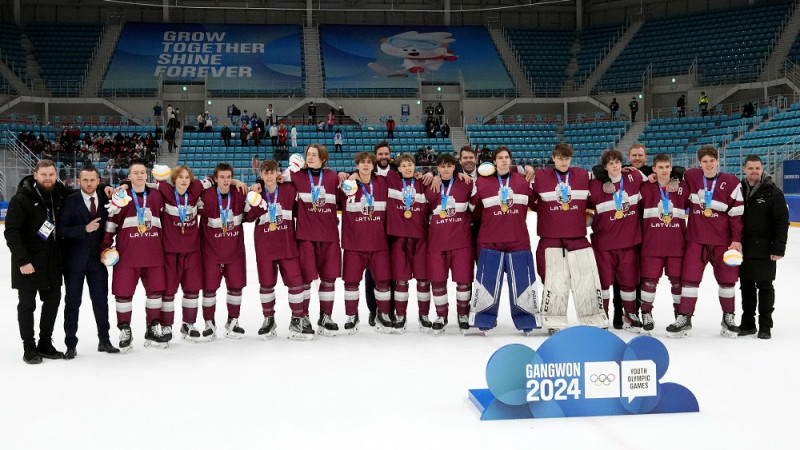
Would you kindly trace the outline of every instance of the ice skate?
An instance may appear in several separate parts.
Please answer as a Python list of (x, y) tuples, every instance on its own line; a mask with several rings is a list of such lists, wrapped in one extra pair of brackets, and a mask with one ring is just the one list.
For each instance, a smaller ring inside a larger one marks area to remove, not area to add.
[(241, 339), (245, 331), (239, 325), (238, 318), (231, 318), (229, 317), (225, 325), (225, 330), (224, 337), (232, 339)]
[(432, 329), (435, 335), (440, 335), (445, 332), (445, 328), (448, 322), (447, 318), (445, 317), (437, 317), (437, 318), (432, 325)]
[(406, 331), (406, 316), (403, 316), (397, 315), (394, 324), (394, 331), (399, 334), (404, 334)]
[(267, 340), (271, 339), (277, 336), (276, 330), (277, 326), (272, 315), (268, 317), (265, 317), (262, 326), (258, 331), (258, 334), (262, 339)]
[(427, 334), (432, 328), (432, 323), (429, 319), (427, 315), (419, 315), (419, 328), (422, 333), (426, 333)]
[(206, 320), (205, 323), (206, 329), (202, 332), (202, 336), (205, 341), (208, 342), (212, 341), (216, 339), (216, 329), (215, 320)]
[(321, 312), (317, 323), (318, 327), (317, 331), (319, 335), (327, 336), (331, 337), (336, 335), (339, 329), (338, 324), (333, 321), (330, 315)]
[(678, 314), (675, 322), (667, 327), (668, 336), (672, 338), (680, 338), (687, 337), (691, 336), (692, 325), (691, 322), (691, 317), (683, 314)]
[(201, 336), (200, 332), (194, 327), (194, 324), (184, 322), (180, 328), (181, 338), (182, 340), (193, 343), (197, 343)]
[(389, 315), (390, 314), (378, 312), (376, 318), (375, 331), (386, 334), (391, 334), (394, 330), (394, 324)]
[(458, 314), (457, 318), (459, 329), (462, 335), (466, 335), (468, 331), (470, 328), (469, 323), (469, 319), (468, 315), (464, 314)]
[(144, 338), (145, 338), (144, 346), (147, 348), (163, 349), (167, 349), (169, 345), (162, 333), (160, 324), (158, 320), (155, 320), (148, 324)]
[(633, 312), (626, 312), (623, 316), (623, 329), (632, 333), (639, 334), (642, 330), (642, 324), (637, 313)]
[(735, 323), (735, 313), (723, 313), (721, 325), (721, 329), (720, 333), (722, 336), (734, 339), (739, 335), (740, 331), (739, 327)]
[(172, 327), (168, 325), (167, 326), (163, 326), (161, 327), (161, 331), (162, 335), (166, 341), (166, 342), (170, 342), (173, 338)]
[(130, 327), (128, 323), (124, 323), (119, 325), (120, 333), (119, 343), (120, 353), (128, 353), (133, 350), (132, 343), (132, 333)]
[(653, 317), (651, 312), (642, 312), (642, 334), (651, 335), (654, 328), (654, 322)]
[(301, 317), (292, 317), (290, 322), (288, 339), (297, 340), (309, 341), (314, 339), (314, 331), (307, 316)]
[(348, 315), (344, 327), (345, 333), (349, 335), (355, 335), (359, 330), (359, 320), (358, 313), (352, 315)]

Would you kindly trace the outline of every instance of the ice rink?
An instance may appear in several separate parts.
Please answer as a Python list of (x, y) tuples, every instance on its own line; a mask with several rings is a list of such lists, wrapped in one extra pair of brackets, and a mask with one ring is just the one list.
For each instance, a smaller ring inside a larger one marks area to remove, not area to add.
[[(521, 343), (537, 349), (548, 335), (540, 329), (527, 338), (513, 328), (506, 303), (501, 307), (499, 325), (490, 336), (460, 336), (455, 321), (455, 288), (450, 288), (450, 324), (444, 336), (422, 335), (416, 327), (417, 309), (412, 287), (409, 331), (404, 335), (380, 335), (366, 324), (367, 308), (361, 303), (362, 330), (356, 336), (318, 337), (310, 343), (286, 340), (289, 317), (285, 288), (279, 285), (277, 306), (278, 338), (267, 342), (256, 337), (262, 319), (252, 245), (252, 226), (245, 227), (250, 267), (240, 320), (247, 334), (240, 342), (219, 337), (216, 342), (197, 344), (174, 340), (168, 350), (144, 349), (144, 298), (140, 288), (134, 300), (134, 351), (127, 355), (96, 353), (96, 332), (89, 298), (85, 290), (77, 358), (71, 361), (47, 360), (35, 367), (24, 364), (16, 317), (17, 293), (10, 288), (10, 256), (6, 244), (0, 250), (0, 281), (4, 294), (0, 309), (0, 405), (0, 449), (51, 448), (101, 449), (190, 448), (214, 449), (285, 448), (462, 449), (599, 448), (795, 448), (800, 402), (800, 331), (794, 317), (800, 317), (797, 299), (800, 270), (800, 228), (791, 228), (786, 258), (778, 263), (777, 296), (773, 340), (765, 341), (750, 336), (733, 340), (719, 336), (720, 311), (716, 285), (708, 267), (701, 287), (692, 338), (669, 340), (664, 329), (673, 319), (668, 284), (662, 279), (654, 309), (657, 337), (668, 347), (671, 362), (665, 380), (685, 385), (698, 397), (700, 413), (481, 422), (477, 410), (466, 397), (468, 388), (486, 388), (484, 372), (488, 357), (504, 344)], [(343, 285), (338, 280), (334, 320), (344, 325)], [(62, 314), (58, 317), (54, 339), (58, 350), (65, 350)], [(217, 322), (221, 326), (226, 318), (223, 287), (218, 294)], [(110, 299), (111, 340), (117, 345), (116, 316)], [(318, 310), (315, 285), (310, 312), (316, 329)], [(625, 331), (614, 331), (626, 342), (635, 336)], [(529, 214), (529, 230), (535, 230), (535, 214)], [(179, 297), (176, 302), (176, 323), (180, 322)], [(737, 288), (737, 323), (740, 315), (740, 296)]]

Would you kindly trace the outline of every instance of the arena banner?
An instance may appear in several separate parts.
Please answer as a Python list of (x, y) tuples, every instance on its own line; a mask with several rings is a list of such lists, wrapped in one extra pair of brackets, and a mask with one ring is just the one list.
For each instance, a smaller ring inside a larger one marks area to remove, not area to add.
[(486, 29), (479, 26), (377, 26), (321, 25), (320, 30), (320, 42), (325, 71), (325, 88), (404, 88), (417, 86), (417, 75), (425, 81), (454, 84), (459, 82), (459, 71), (463, 77), (465, 88), (473, 90), (484, 89), (513, 89), (513, 84), (499, 55)]
[(783, 190), (785, 194), (800, 194), (800, 160), (783, 160)]
[(668, 369), (669, 355), (664, 345), (657, 339), (647, 336), (636, 337), (627, 343), (609, 331), (587, 326), (576, 326), (558, 332), (549, 338), (536, 350), (521, 344), (511, 344), (500, 348), (490, 358), (486, 367), (487, 389), (469, 389), (469, 398), (481, 413), (481, 420), (569, 417), (695, 412), (700, 410), (693, 392), (681, 385), (661, 381)]
[(0, 224), (4, 224), (6, 220), (8, 206), (10, 202), (4, 201), (0, 201)]
[(126, 23), (124, 27), (103, 85), (103, 89), (149, 88), (157, 85), (159, 79), (176, 82), (187, 82), (207, 80), (219, 89), (245, 89), (249, 86), (264, 88), (276, 86), (291, 88), (302, 88), (301, 30), (297, 25), (255, 25), (152, 23)]

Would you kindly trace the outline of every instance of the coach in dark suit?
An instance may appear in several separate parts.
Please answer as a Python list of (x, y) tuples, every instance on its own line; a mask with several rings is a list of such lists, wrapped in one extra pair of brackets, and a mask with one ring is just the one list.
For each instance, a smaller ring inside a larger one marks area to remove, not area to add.
[(84, 166), (79, 173), (80, 191), (73, 193), (64, 200), (57, 231), (61, 239), (65, 288), (65, 301), (64, 322), (66, 351), (64, 359), (73, 359), (76, 355), (78, 320), (83, 291), (83, 283), (86, 278), (93, 307), (99, 340), (98, 351), (110, 353), (120, 352), (110, 343), (109, 332), (110, 326), (108, 318), (108, 272), (106, 266), (101, 262), (100, 249), (108, 213), (104, 206), (109, 201), (104, 192), (97, 189), (101, 177), (96, 168), (89, 166)]

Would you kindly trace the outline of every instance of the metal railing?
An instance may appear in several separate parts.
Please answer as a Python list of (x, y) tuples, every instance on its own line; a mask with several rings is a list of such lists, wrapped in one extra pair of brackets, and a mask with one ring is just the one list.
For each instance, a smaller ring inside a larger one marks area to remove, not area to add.
[[(729, 115), (741, 114), (742, 108), (748, 101), (754, 104), (755, 112), (755, 116), (759, 116), (760, 110), (765, 109), (764, 113), (769, 118), (773, 117), (777, 111), (785, 109), (789, 106), (789, 100), (784, 94), (776, 94), (763, 98), (753, 98), (746, 101), (725, 103), (718, 104), (714, 107), (709, 109), (707, 115), (711, 116), (716, 115)], [(668, 107), (666, 108), (656, 108), (650, 109), (649, 118), (652, 119), (678, 117), (678, 107)], [(701, 115), (698, 105), (687, 105), (686, 115)]]

